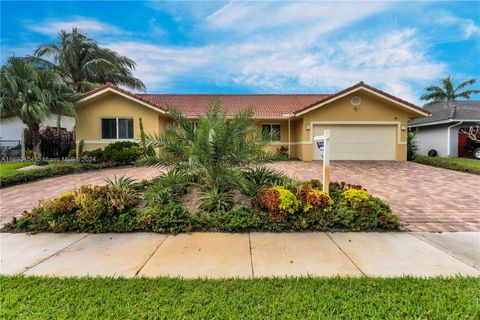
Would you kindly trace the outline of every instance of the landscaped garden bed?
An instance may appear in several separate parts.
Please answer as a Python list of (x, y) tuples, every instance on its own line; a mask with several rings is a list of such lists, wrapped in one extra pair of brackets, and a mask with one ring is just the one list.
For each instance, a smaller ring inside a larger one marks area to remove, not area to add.
[(361, 187), (342, 183), (331, 183), (329, 194), (323, 193), (321, 183), (317, 180), (303, 182), (288, 178), (281, 173), (265, 167), (261, 163), (270, 161), (270, 156), (263, 150), (267, 141), (257, 134), (250, 112), (243, 112), (229, 120), (215, 105), (195, 126), (184, 115), (173, 113), (179, 126), (169, 127), (163, 137), (149, 137), (145, 146), (149, 148), (161, 147), (160, 153), (146, 153), (138, 162), (147, 165), (166, 165), (168, 170), (151, 181), (136, 182), (120, 176), (105, 186), (84, 186), (73, 192), (66, 193), (54, 199), (44, 201), (35, 208), (5, 226), (5, 230), (15, 231), (88, 232), (115, 232), (148, 231), (164, 233), (174, 233), (196, 231), (235, 231), (266, 230), (270, 231), (333, 230), (394, 230), (399, 228), (399, 218), (391, 212), (388, 205), (371, 195)]
[(102, 319), (168, 319), (228, 319), (426, 319), (478, 319), (480, 312), (478, 301), (480, 286), (480, 277), (431, 278), (416, 278), (408, 277), (387, 279), (383, 278), (283, 278), (243, 280), (239, 279), (211, 280), (186, 280), (171, 278), (149, 278), (126, 279), (102, 278), (54, 278), (48, 277), (0, 276), (1, 293), (0, 298), (0, 317), (6, 319), (65, 319), (69, 318)]

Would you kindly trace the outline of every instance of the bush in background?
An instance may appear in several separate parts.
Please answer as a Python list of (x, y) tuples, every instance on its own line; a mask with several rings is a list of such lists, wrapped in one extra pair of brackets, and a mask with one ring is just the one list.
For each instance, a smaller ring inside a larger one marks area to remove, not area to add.
[(407, 160), (411, 161), (415, 159), (415, 156), (419, 148), (415, 137), (417, 132), (410, 130), (407, 133)]
[(124, 141), (119, 141), (106, 146), (103, 152), (104, 161), (122, 165), (130, 165), (135, 163), (143, 154), (143, 150), (141, 146), (136, 142)]

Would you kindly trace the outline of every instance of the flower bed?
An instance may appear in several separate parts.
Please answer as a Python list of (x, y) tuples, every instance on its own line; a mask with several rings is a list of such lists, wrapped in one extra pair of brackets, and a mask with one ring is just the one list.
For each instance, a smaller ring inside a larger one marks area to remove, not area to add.
[[(105, 186), (84, 186), (74, 192), (68, 192), (54, 199), (41, 202), (38, 206), (5, 226), (3, 230), (34, 232), (120, 232), (149, 231), (163, 233), (175, 233), (197, 231), (224, 231), (228, 232), (265, 231), (300, 231), (314, 230), (318, 231), (345, 230), (352, 231), (375, 230), (396, 230), (400, 226), (398, 217), (392, 213), (388, 205), (371, 195), (361, 187), (342, 183), (331, 183), (329, 195), (321, 191), (321, 183), (317, 180), (302, 182), (286, 178), (279, 173), (262, 167), (243, 171), (245, 180), (251, 182), (250, 187), (238, 193), (221, 190), (200, 190), (195, 176), (171, 170), (152, 180), (135, 183), (127, 178), (120, 178), (110, 182)], [(183, 202), (187, 199), (192, 203), (193, 193), (201, 194), (193, 200), (196, 204), (193, 208), (184, 206)]]

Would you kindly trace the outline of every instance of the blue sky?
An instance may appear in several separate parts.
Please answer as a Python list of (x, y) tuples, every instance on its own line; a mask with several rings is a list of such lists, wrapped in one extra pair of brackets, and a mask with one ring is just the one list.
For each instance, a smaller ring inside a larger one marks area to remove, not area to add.
[(55, 41), (57, 31), (77, 26), (101, 44), (137, 61), (136, 75), (146, 83), (148, 92), (171, 93), (328, 93), (335, 92), (362, 80), (388, 92), (416, 103), (424, 88), (450, 73), (458, 82), (471, 78), (480, 79), (480, 1), (465, 2), (392, 2), (341, 1), (333, 2), (202, 2), (80, 1), (52, 2), (1, 1), (1, 64), (12, 54), (19, 56), (31, 54), (38, 44)]

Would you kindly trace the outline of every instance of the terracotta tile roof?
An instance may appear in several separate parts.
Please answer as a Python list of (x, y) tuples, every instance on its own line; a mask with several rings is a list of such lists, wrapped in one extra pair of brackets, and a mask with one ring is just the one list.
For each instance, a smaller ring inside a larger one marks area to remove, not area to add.
[(176, 109), (190, 117), (195, 117), (204, 115), (209, 104), (216, 99), (218, 99), (223, 110), (230, 116), (236, 115), (239, 111), (249, 108), (254, 112), (254, 116), (259, 118), (264, 117), (281, 117), (286, 114), (292, 114), (294, 111), (327, 98), (330, 95), (324, 94), (140, 94), (142, 98), (149, 101), (153, 104), (166, 109)]
[(197, 117), (204, 114), (209, 104), (216, 99), (218, 99), (224, 111), (230, 116), (236, 115), (239, 111), (249, 108), (254, 112), (254, 117), (259, 118), (281, 118), (285, 115), (290, 114), (297, 114), (302, 111), (306, 110), (322, 102), (328, 101), (358, 87), (363, 87), (371, 90), (418, 110), (427, 113), (431, 112), (380, 90), (360, 82), (355, 85), (334, 94), (136, 94), (120, 88), (110, 83), (98, 87), (82, 95), (82, 99), (101, 91), (106, 88), (110, 88), (137, 99), (163, 111), (167, 111), (171, 109), (175, 109), (183, 113), (189, 117)]

